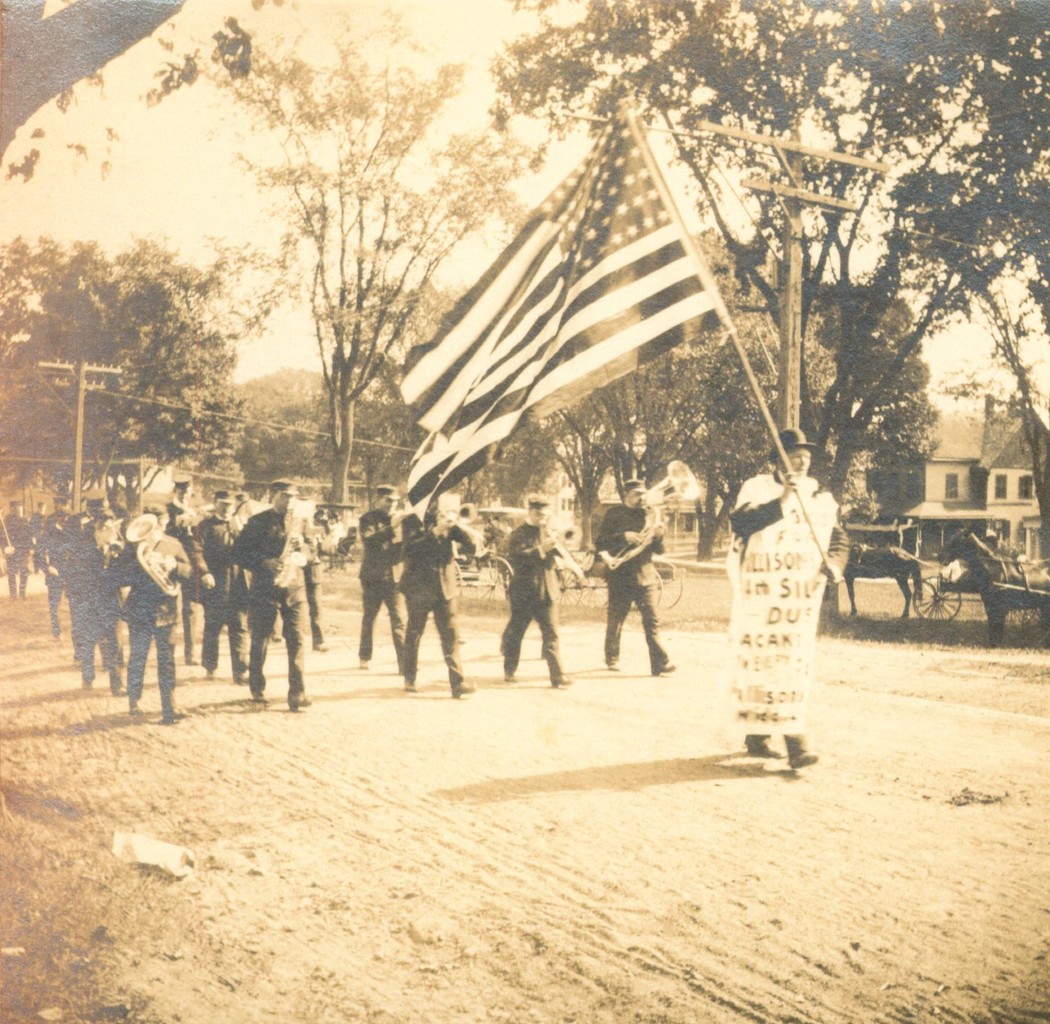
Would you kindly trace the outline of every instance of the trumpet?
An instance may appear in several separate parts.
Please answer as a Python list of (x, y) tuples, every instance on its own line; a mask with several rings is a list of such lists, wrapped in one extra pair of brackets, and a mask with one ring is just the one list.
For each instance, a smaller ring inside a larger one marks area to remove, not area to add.
[(289, 507), (290, 525), (282, 553), (280, 568), (274, 579), (275, 586), (287, 589), (295, 585), (299, 578), (299, 574), (309, 561), (306, 549), (306, 534), (312, 521), (316, 505), (314, 501), (300, 500), (292, 500)]
[(667, 466), (667, 473), (664, 479), (644, 492), (641, 502), (646, 511), (646, 521), (635, 543), (625, 547), (613, 557), (604, 552), (601, 557), (609, 569), (613, 570), (639, 555), (651, 544), (657, 528), (662, 524), (662, 508), (668, 498), (675, 497), (685, 500), (696, 500), (700, 493), (699, 484), (694, 474), (682, 461), (670, 461)]

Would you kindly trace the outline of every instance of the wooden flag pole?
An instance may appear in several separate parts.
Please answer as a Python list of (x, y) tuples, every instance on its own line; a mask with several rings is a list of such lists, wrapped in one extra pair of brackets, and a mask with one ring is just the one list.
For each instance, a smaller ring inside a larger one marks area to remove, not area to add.
[[(769, 431), (786, 480), (792, 477), (792, 466), (781, 441), (778, 430), (734, 323), (722, 299), (716, 283), (682, 217), (654, 155), (628, 102), (623, 99), (620, 103), (620, 112), (627, 124), (666, 207), (677, 223), (685, 247), (695, 262), (698, 276), (705, 290), (711, 294), (715, 303), (715, 309), (727, 330), (736, 350), (766, 426)], [(824, 546), (817, 534), (815, 526), (802, 496), (796, 492), (801, 508), (825, 567), (833, 574), (834, 570)]]

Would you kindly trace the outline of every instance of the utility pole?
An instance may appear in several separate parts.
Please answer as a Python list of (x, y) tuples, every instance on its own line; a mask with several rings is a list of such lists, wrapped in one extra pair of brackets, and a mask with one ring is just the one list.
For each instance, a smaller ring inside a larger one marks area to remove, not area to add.
[(37, 368), (75, 374), (77, 382), (73, 489), (71, 501), (73, 512), (79, 512), (81, 504), (84, 421), (85, 394), (88, 389), (100, 389), (102, 385), (88, 381), (88, 374), (119, 376), (122, 372), (118, 367), (99, 366), (88, 364), (82, 359), (75, 364), (52, 362), (37, 362)]

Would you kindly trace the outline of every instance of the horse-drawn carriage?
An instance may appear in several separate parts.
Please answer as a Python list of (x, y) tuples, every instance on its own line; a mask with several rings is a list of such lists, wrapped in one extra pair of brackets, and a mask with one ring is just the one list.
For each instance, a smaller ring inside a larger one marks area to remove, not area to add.
[(1036, 642), (1044, 646), (1050, 645), (1050, 573), (1045, 562), (1027, 563), (1023, 556), (999, 551), (997, 545), (987, 543), (970, 530), (963, 530), (950, 539), (940, 553), (941, 566), (937, 574), (925, 577), (922, 586), (923, 603), (917, 606), (925, 617), (949, 620), (957, 614), (965, 596), (970, 595), (981, 599), (988, 621), (990, 646), (999, 646), (1003, 644), (1007, 617), (1012, 613), (1029, 632), (1034, 630)]

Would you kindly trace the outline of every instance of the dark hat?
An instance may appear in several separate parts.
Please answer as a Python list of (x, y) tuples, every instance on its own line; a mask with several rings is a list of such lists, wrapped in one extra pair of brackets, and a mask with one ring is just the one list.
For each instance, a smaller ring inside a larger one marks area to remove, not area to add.
[(106, 504), (106, 495), (104, 491), (100, 490), (88, 491), (84, 496), (85, 504), (89, 507), (98, 507)]
[(144, 504), (142, 510), (143, 514), (151, 514), (157, 516), (160, 522), (166, 521), (168, 516), (168, 511), (165, 505), (155, 501), (152, 501)]
[[(814, 451), (816, 446), (808, 441), (803, 431), (799, 429), (786, 429), (779, 432), (779, 437), (781, 445), (787, 455), (796, 450), (803, 450)], [(778, 453), (775, 448), (770, 453), (770, 459), (775, 462), (778, 458)]]
[(54, 506), (69, 506), (69, 498), (64, 495), (56, 495), (54, 498)]
[(638, 490), (645, 491), (645, 485), (643, 481), (637, 478), (633, 478), (624, 481), (624, 492)]
[(376, 492), (379, 497), (397, 496), (398, 490), (395, 486), (388, 484), (381, 484), (376, 487)]
[(299, 488), (294, 482), (285, 480), (274, 481), (270, 486), (270, 489), (273, 494), (287, 494), (292, 497), (299, 495)]
[(177, 489), (183, 489), (189, 486), (192, 482), (192, 475), (185, 473), (177, 473), (173, 475), (173, 486)]
[(229, 491), (225, 490), (218, 490), (213, 493), (213, 501), (227, 501), (231, 500), (231, 495)]
[(550, 507), (551, 503), (549, 499), (542, 495), (536, 494), (530, 494), (527, 499), (528, 508), (533, 509), (540, 509)]

